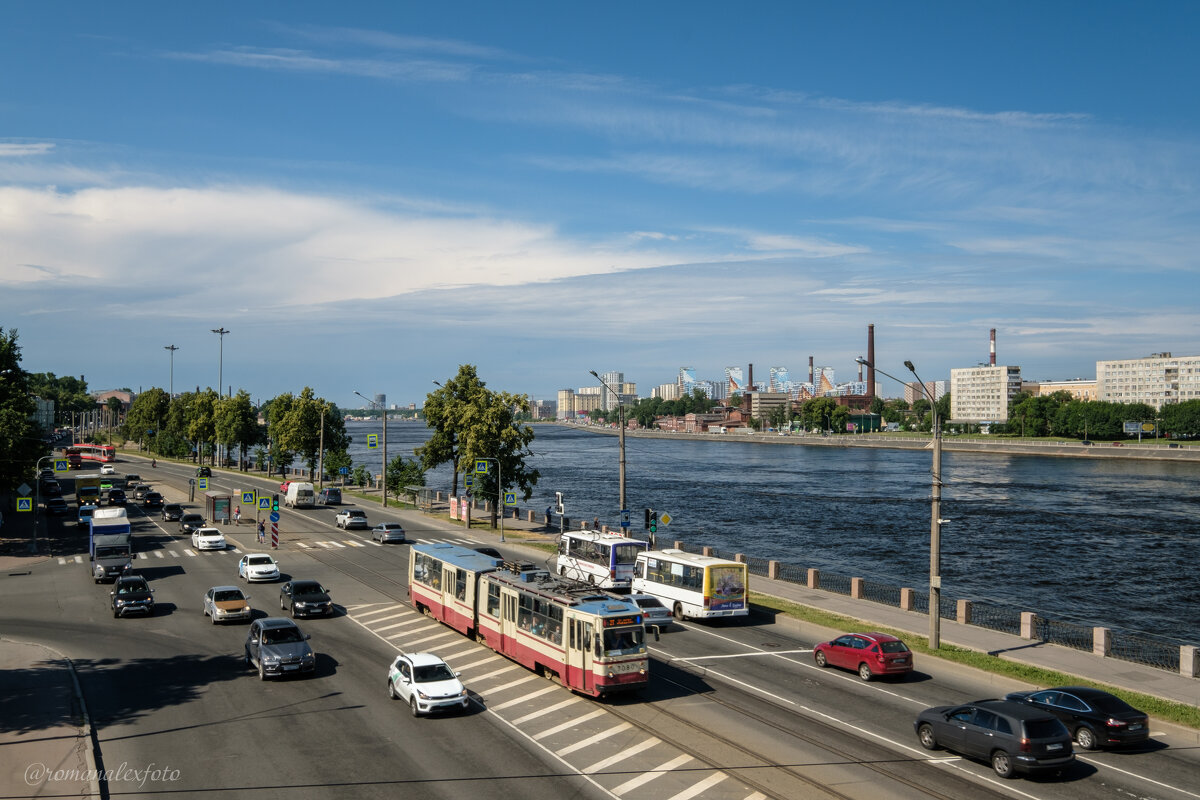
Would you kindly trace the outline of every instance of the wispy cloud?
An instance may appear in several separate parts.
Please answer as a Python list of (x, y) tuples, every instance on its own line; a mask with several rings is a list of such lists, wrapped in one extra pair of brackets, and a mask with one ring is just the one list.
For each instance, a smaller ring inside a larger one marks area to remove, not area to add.
[(56, 146), (52, 143), (43, 142), (21, 143), (4, 143), (0, 142), (0, 158), (13, 158), (45, 155), (51, 153)]

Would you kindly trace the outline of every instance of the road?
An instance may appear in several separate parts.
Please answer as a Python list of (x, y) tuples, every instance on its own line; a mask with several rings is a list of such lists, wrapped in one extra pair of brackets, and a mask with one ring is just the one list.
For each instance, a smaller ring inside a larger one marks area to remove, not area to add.
[[(785, 623), (677, 624), (650, 643), (652, 682), (640, 696), (601, 702), (575, 696), (411, 610), (404, 590), (408, 547), (377, 545), (361, 533), (336, 530), (331, 507), (283, 512), (280, 568), (287, 577), (320, 579), (339, 608), (333, 619), (300, 621), (319, 657), (314, 679), (262, 682), (240, 662), (245, 625), (214, 626), (201, 614), (200, 597), (209, 586), (237, 582), (236, 562), (242, 552), (257, 550), (252, 524), (225, 530), (233, 548), (220, 553), (195, 553), (173, 523), (162, 523), (130, 506), (140, 570), (155, 588), (159, 614), (149, 619), (111, 619), (106, 587), (94, 586), (73, 556), (86, 550), (86, 540), (71, 524), (50, 526), (55, 558), (0, 582), (0, 623), (11, 636), (53, 645), (75, 659), (106, 768), (162, 766), (180, 771), (169, 786), (110, 785), (112, 795), (156, 791), (255, 797), (328, 796), (332, 790), (369, 798), (408, 789), (435, 798), (478, 797), (482, 791), (514, 797), (729, 798), (1155, 797), (1200, 798), (1200, 754), (1163, 735), (1142, 752), (1081, 754), (1076, 768), (1051, 779), (1001, 781), (986, 765), (920, 749), (911, 728), (915, 713), (929, 706), (1004, 694), (1010, 688), (974, 671), (927, 663), (906, 681), (863, 684), (854, 674), (816, 668), (811, 657), (812, 640)], [(385, 695), (386, 666), (398, 648), (435, 651), (461, 672), (474, 700), (470, 714), (415, 720)], [(415, 540), (465, 541), (464, 532), (408, 512), (368, 508), (371, 521), (399, 520)], [(182, 498), (190, 472), (177, 465), (142, 466), (132, 466), (172, 500)], [(258, 584), (248, 590), (259, 613), (278, 614), (278, 584)], [(217, 474), (212, 481), (221, 490), (278, 488), (275, 482)]]

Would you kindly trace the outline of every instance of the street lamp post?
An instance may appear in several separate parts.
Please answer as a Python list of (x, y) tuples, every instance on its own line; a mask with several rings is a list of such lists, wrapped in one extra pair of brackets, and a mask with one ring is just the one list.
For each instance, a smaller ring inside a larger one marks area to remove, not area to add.
[[(218, 397), (223, 396), (223, 337), (231, 331), (222, 327), (218, 329), (211, 329), (211, 332), (219, 335), (219, 369), (218, 392)], [(220, 447), (218, 442), (216, 445), (218, 463), (220, 463)]]
[(387, 507), (388, 503), (387, 474), (386, 476), (387, 462), (387, 415), (386, 406), (368, 398), (354, 390), (355, 394), (373, 405), (379, 405), (380, 407), (383, 420), (383, 433), (382, 454), (383, 464), (381, 472), (382, 486), (383, 507)]
[[(905, 360), (904, 364), (917, 380), (922, 393), (931, 404), (932, 418), (932, 448), (933, 452), (931, 502), (929, 589), (928, 605), (929, 621), (929, 648), (937, 650), (940, 646), (940, 610), (941, 588), (940, 561), (940, 527), (942, 522), (940, 514), (942, 479), (941, 481), (942, 440), (936, 400), (916, 372), (912, 361)], [(877, 367), (860, 356), (856, 361), (900, 383), (904, 382)]]
[(619, 511), (623, 514), (627, 510), (626, 501), (626, 463), (625, 430), (626, 426), (623, 406), (619, 394), (611, 389), (601, 377), (593, 370), (589, 372), (593, 377), (597, 378), (605, 389), (612, 393), (618, 404), (619, 418)]
[(174, 352), (180, 348), (172, 344), (173, 345), (164, 346), (164, 349), (170, 351), (170, 368), (169, 399), (173, 399), (173, 360)]

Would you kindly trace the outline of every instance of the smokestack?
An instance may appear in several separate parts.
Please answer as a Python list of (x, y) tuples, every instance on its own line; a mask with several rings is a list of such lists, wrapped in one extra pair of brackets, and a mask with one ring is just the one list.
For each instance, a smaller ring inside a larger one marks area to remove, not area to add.
[(808, 383), (812, 384), (814, 381), (814, 356), (810, 355), (808, 361)]
[(990, 359), (989, 363), (992, 367), (996, 365), (996, 329), (990, 329)]
[(875, 379), (874, 325), (869, 323), (868, 328), (867, 357), (868, 366), (867, 373), (866, 397), (874, 398), (876, 392)]
[(750, 363), (748, 373), (748, 389), (753, 392), (755, 389), (753, 374), (753, 365), (754, 364)]

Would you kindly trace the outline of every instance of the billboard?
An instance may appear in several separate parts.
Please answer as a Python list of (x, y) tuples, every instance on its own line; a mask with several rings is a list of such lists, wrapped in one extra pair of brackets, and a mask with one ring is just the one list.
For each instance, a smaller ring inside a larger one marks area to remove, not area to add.
[(725, 372), (728, 394), (741, 393), (744, 389), (744, 385), (742, 369), (739, 365), (734, 367), (726, 367)]

